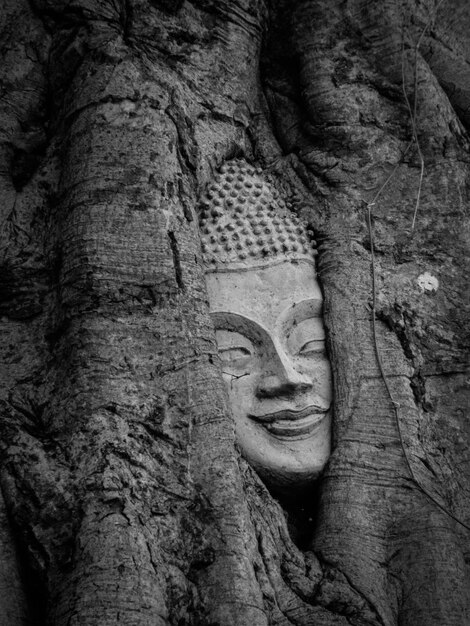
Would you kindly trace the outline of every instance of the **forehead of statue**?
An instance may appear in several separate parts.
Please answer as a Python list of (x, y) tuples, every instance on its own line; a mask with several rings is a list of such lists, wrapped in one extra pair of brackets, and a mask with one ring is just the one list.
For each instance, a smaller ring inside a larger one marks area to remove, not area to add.
[(282, 316), (300, 302), (311, 301), (314, 315), (320, 315), (321, 311), (322, 296), (313, 265), (305, 261), (288, 261), (263, 268), (254, 268), (238, 272), (216, 272), (206, 274), (206, 281), (209, 299), (210, 312), (233, 313), (253, 320), (265, 328), (273, 328)]

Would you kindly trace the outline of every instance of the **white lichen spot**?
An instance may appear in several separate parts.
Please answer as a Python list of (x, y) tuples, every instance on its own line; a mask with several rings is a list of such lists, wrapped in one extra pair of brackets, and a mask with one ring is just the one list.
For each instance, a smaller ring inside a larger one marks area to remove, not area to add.
[(134, 118), (130, 118), (131, 113), (136, 114), (137, 104), (128, 99), (124, 99), (116, 103), (112, 102), (104, 103), (101, 108), (101, 113), (105, 119), (110, 125), (119, 126), (126, 124), (132, 127), (135, 125)]
[(432, 293), (436, 292), (439, 286), (439, 282), (437, 278), (428, 272), (425, 272), (419, 276), (417, 280), (418, 285), (422, 292)]

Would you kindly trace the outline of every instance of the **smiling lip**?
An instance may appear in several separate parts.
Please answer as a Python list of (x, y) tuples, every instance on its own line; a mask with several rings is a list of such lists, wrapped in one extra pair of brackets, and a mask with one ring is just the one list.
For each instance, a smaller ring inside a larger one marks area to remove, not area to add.
[(297, 437), (310, 434), (315, 428), (328, 414), (328, 410), (314, 406), (310, 406), (299, 411), (289, 410), (284, 410), (273, 413), (262, 415), (261, 416), (249, 414), (249, 418), (265, 427), (268, 431), (274, 435), (282, 437)]

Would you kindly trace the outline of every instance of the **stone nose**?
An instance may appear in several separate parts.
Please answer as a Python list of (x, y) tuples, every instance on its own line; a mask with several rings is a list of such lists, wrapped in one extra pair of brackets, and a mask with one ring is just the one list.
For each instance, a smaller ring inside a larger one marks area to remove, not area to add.
[(305, 391), (311, 387), (308, 383), (294, 383), (289, 381), (283, 381), (281, 377), (274, 375), (263, 377), (260, 381), (257, 388), (257, 396), (260, 398), (270, 398), (280, 396), (291, 395), (300, 391)]
[(296, 371), (289, 361), (288, 356), (278, 350), (274, 358), (267, 363), (266, 371), (262, 372), (257, 386), (256, 393), (257, 397), (264, 398), (289, 395), (308, 390), (312, 388), (312, 383), (307, 377)]

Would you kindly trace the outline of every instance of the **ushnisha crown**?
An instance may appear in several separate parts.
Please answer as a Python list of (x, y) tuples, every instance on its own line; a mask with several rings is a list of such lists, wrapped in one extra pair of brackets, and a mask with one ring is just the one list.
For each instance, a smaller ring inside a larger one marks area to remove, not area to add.
[(202, 244), (203, 258), (207, 272), (233, 271), (255, 267), (262, 267), (286, 261), (297, 260), (306, 260), (313, 264), (317, 252), (313, 231), (307, 229), (295, 214), (293, 214), (274, 186), (263, 178), (261, 169), (256, 169), (243, 160), (230, 160), (223, 164), (213, 180), (208, 186), (198, 206), (199, 222)]

